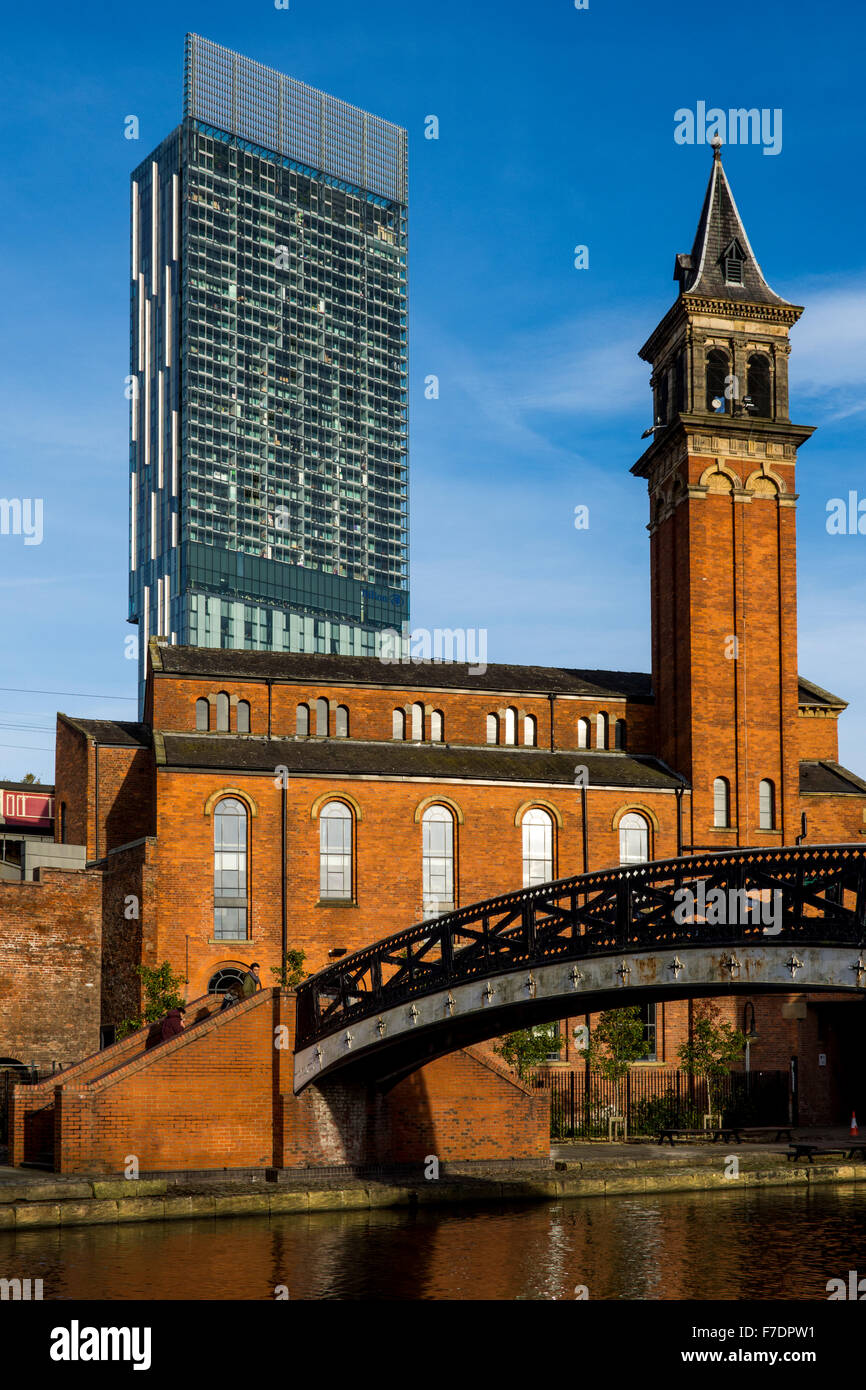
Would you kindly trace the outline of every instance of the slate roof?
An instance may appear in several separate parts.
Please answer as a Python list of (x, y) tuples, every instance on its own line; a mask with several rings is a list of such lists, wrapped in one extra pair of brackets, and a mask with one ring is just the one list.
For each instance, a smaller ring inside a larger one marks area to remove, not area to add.
[(847, 702), (804, 678), (798, 676), (799, 686), (799, 705), (812, 707), (819, 706), (829, 706), (841, 709), (847, 708)]
[(165, 734), (157, 760), (159, 766), (273, 774), (276, 767), (285, 766), (290, 773), (383, 777), (468, 780), (574, 785), (576, 767), (587, 766), (590, 786), (654, 789), (673, 788), (682, 784), (680, 779), (655, 758), (585, 750), (560, 752), (546, 750), (341, 739), (272, 739), (250, 736), (217, 737), (211, 734)]
[[(673, 277), (679, 281), (682, 294), (730, 300), (745, 303), (760, 303), (792, 307), (769, 287), (752, 249), (722, 164), (720, 150), (716, 148), (710, 177), (691, 254), (677, 256)], [(725, 251), (736, 238), (744, 254), (743, 285), (726, 284), (722, 261)]]
[(91, 739), (103, 746), (150, 747), (152, 742), (149, 726), (142, 723), (73, 717), (60, 713), (59, 717)]
[(805, 761), (800, 763), (800, 793), (823, 793), (863, 795), (866, 791), (866, 781), (835, 762), (824, 760), (820, 761)]

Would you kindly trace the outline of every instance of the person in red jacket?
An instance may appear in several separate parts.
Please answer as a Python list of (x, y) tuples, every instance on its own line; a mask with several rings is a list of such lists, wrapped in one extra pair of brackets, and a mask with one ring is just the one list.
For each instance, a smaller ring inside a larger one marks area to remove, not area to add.
[(181, 1034), (184, 1030), (182, 1015), (186, 1010), (182, 1006), (168, 1011), (161, 1023), (161, 1038), (163, 1042)]

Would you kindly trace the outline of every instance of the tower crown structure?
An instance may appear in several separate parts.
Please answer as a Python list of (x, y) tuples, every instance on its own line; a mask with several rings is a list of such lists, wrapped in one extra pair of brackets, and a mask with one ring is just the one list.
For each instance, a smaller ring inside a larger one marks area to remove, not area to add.
[(650, 499), (653, 647), (653, 673), (660, 755), (692, 781), (692, 844), (776, 844), (783, 833), (793, 838), (798, 792), (796, 625), (795, 466), (797, 449), (813, 431), (790, 421), (788, 390), (789, 330), (803, 312), (771, 289), (758, 262), (735, 201), (717, 147), (691, 253), (676, 256), (677, 299), (639, 353), (652, 367), (653, 414), (652, 441), (631, 472), (647, 479)]

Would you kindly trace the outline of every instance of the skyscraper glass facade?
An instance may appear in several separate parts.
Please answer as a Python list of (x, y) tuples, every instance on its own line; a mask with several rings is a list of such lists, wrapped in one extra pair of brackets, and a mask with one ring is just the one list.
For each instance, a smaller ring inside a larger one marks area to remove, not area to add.
[(132, 175), (130, 618), (139, 624), (140, 675), (144, 674), (146, 638), (156, 634), (184, 644), (371, 655), (378, 631), (408, 620), (407, 289), (406, 131), (191, 34), (187, 36), (184, 121)]

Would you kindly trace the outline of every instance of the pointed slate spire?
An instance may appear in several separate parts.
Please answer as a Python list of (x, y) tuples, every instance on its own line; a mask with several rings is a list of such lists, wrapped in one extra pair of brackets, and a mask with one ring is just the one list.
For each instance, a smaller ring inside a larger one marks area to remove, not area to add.
[(689, 255), (681, 254), (676, 257), (674, 277), (679, 283), (681, 294), (749, 303), (788, 305), (767, 284), (750, 244), (722, 164), (720, 140), (714, 139), (713, 165), (692, 251)]

